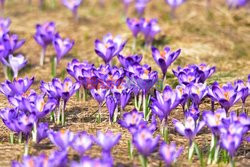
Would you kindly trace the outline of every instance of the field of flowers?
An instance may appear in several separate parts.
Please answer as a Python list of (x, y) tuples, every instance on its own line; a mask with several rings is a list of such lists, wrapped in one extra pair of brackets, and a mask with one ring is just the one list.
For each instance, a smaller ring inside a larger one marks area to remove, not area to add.
[(250, 0), (100, 0), (0, 0), (0, 60), (2, 67), (0, 74), (0, 132), (0, 167), (10, 166), (17, 167), (80, 167), (140, 166), (144, 167), (161, 166), (250, 166), (250, 89)]

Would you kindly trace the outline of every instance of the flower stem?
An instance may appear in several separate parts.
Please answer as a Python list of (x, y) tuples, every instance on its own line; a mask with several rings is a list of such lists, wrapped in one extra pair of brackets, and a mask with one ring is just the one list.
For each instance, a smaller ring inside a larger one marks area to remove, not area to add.
[(63, 127), (65, 124), (65, 112), (66, 106), (66, 102), (65, 101), (61, 103), (63, 103), (63, 104), (61, 118), (61, 123)]
[(212, 164), (214, 165), (218, 163), (220, 150), (220, 145), (217, 145), (215, 150), (214, 157)]
[(140, 155), (139, 156), (139, 157), (141, 164), (142, 167), (147, 167), (148, 165), (148, 161), (146, 156)]
[(60, 114), (61, 110), (61, 102), (59, 100), (59, 104), (57, 112), (57, 118), (56, 123), (59, 124), (60, 124), (60, 118), (61, 112)]
[(133, 159), (134, 156), (133, 155), (133, 145), (131, 141), (132, 140), (128, 140), (128, 151), (129, 157), (132, 161)]
[(37, 124), (36, 121), (33, 125), (32, 138), (33, 142), (36, 143), (37, 143)]
[(146, 121), (147, 115), (146, 111), (147, 110), (146, 106), (147, 108), (146, 103), (146, 93), (144, 90), (143, 95), (143, 110), (144, 118)]
[(10, 78), (8, 78), (7, 69), (8, 67), (4, 65), (3, 66), (3, 70), (5, 77), (6, 80)]
[(27, 135), (24, 148), (24, 156), (27, 156), (29, 151), (29, 139), (28, 135)]
[(18, 143), (21, 144), (22, 142), (22, 132), (19, 132)]
[(57, 62), (57, 58), (55, 57), (53, 57), (51, 63), (52, 61), (51, 73), (52, 77), (56, 77), (56, 70)]
[(190, 148), (189, 146), (188, 155), (188, 160), (191, 162), (194, 152), (195, 144), (195, 142), (192, 142)]
[(10, 132), (10, 143), (13, 144), (14, 144), (14, 133), (12, 132)]
[(101, 109), (101, 104), (99, 104), (98, 113), (99, 113), (98, 116), (98, 123), (101, 123), (101, 111), (102, 107)]
[(42, 48), (41, 54), (40, 57), (40, 66), (43, 66), (44, 64), (45, 55), (46, 51), (46, 48)]
[(230, 157), (230, 167), (235, 167), (235, 162), (233, 157)]

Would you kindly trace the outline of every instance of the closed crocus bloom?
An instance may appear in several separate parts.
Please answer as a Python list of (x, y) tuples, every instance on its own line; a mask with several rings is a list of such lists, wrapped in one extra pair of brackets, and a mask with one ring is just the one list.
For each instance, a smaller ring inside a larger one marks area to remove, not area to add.
[(226, 2), (228, 6), (230, 9), (233, 8), (238, 8), (246, 5), (248, 1), (246, 0), (226, 0)]
[(117, 103), (115, 99), (112, 95), (110, 95), (106, 97), (106, 105), (108, 109), (109, 115), (109, 121), (112, 122), (114, 114), (115, 111), (117, 107)]
[(164, 161), (166, 165), (166, 166), (170, 166), (172, 163), (176, 162), (177, 158), (180, 156), (183, 151), (183, 147), (178, 148), (177, 150), (176, 145), (174, 142), (169, 143), (171, 144), (165, 144), (167, 143), (163, 142), (160, 147), (159, 152), (161, 157)]
[(18, 76), (18, 72), (27, 64), (27, 61), (24, 56), (19, 54), (19, 56), (18, 54), (15, 58), (13, 55), (9, 55), (9, 65), (12, 70), (14, 74), (14, 78), (16, 78)]
[(179, 6), (186, 1), (184, 0), (165, 0), (167, 4), (168, 3), (171, 7), (171, 8), (175, 8)]
[(182, 135), (188, 139), (189, 139), (189, 144), (191, 145), (193, 139), (202, 128), (204, 127), (205, 123), (206, 122), (202, 121), (198, 122), (197, 124), (192, 116), (189, 116), (185, 118), (184, 124), (179, 121), (175, 119), (173, 119), (173, 123), (177, 132)]
[(217, 100), (224, 109), (228, 112), (229, 109), (239, 100), (240, 100), (241, 96), (242, 96), (242, 92), (238, 92), (236, 88), (230, 83), (228, 83), (221, 86), (220, 86), (217, 84), (215, 84), (212, 86), (213, 98)]
[(146, 124), (146, 122), (144, 120), (144, 116), (142, 112), (139, 112), (135, 109), (134, 109), (130, 112), (124, 113), (123, 115), (123, 119), (119, 120), (119, 122), (120, 126), (127, 129), (132, 133), (136, 132), (139, 128), (141, 124)]
[(109, 64), (113, 57), (118, 55), (123, 49), (126, 43), (126, 41), (123, 41), (121, 37), (119, 36), (113, 37), (110, 33), (104, 36), (102, 41), (98, 40), (95, 40), (95, 51), (97, 55), (101, 57), (106, 64)]
[(195, 105), (199, 106), (199, 105), (204, 97), (206, 96), (208, 91), (207, 92), (207, 88), (206, 84), (199, 83), (195, 83), (189, 86), (189, 97)]
[(135, 7), (137, 12), (140, 17), (144, 14), (144, 11), (146, 7), (148, 2), (150, 1), (148, 0), (135, 0)]
[(176, 89), (176, 91), (178, 98), (179, 100), (180, 98), (180, 104), (181, 104), (183, 108), (183, 110), (188, 99), (189, 94), (189, 90), (188, 87), (183, 84), (179, 85), (177, 85), (175, 91)]
[(49, 127), (48, 123), (44, 123), (42, 122), (38, 124), (37, 131), (37, 141), (38, 143), (44, 139), (48, 137), (48, 133)]
[(146, 157), (150, 155), (153, 151), (154, 152), (158, 144), (160, 138), (159, 134), (158, 136), (154, 138), (153, 135), (153, 134), (149, 129), (145, 128), (141, 129), (139, 129), (133, 136), (133, 143), (137, 150), (140, 154)]
[(238, 92), (242, 92), (241, 100), (242, 100), (243, 106), (244, 108), (245, 102), (247, 98), (250, 94), (250, 87), (245, 84), (243, 80), (236, 80), (234, 84)]
[(114, 134), (110, 131), (108, 131), (105, 133), (104, 133), (100, 131), (99, 132), (98, 130), (97, 135), (94, 139), (94, 140), (98, 146), (99, 145), (102, 149), (103, 151), (107, 151), (107, 152), (111, 151), (112, 148), (117, 144), (118, 144), (119, 141), (121, 137), (121, 134)]
[(59, 63), (59, 62), (63, 56), (64, 56), (71, 50), (74, 45), (74, 41), (67, 38), (66, 39), (62, 39), (58, 33), (54, 36), (53, 43), (53, 45), (55, 49), (57, 57), (57, 63)]
[(69, 9), (73, 14), (76, 20), (78, 19), (78, 13), (77, 11), (83, 0), (61, 0), (63, 5)]
[(195, 121), (197, 121), (200, 116), (200, 112), (198, 108), (199, 107), (194, 104), (192, 104), (189, 109), (187, 109), (185, 113), (185, 117), (186, 117), (190, 116), (194, 118)]
[(144, 35), (145, 41), (145, 43), (149, 45), (153, 42), (155, 35), (157, 35), (161, 30), (158, 24), (158, 20), (156, 19), (152, 19), (148, 20), (143, 18), (141, 20), (142, 24), (141, 22), (141, 31)]
[(8, 29), (11, 23), (11, 20), (8, 18), (0, 18), (0, 27), (4, 27)]
[(0, 84), (0, 92), (6, 96), (6, 97), (18, 95), (22, 95), (26, 93), (34, 81), (34, 77), (33, 77), (30, 79), (26, 77), (27, 78), (23, 78), (15, 79), (11, 82), (12, 81), (7, 80), (4, 82)]
[(203, 119), (206, 123), (207, 126), (211, 129), (212, 133), (218, 136), (220, 133), (220, 127), (224, 126), (223, 125), (223, 124), (222, 120), (226, 118), (226, 111), (223, 109), (218, 109), (214, 112), (210, 111), (204, 111), (203, 114)]
[(152, 102), (151, 108), (153, 113), (159, 117), (161, 119), (159, 120), (167, 119), (171, 111), (176, 108), (179, 104), (180, 103), (180, 99), (179, 99), (175, 90), (171, 90), (173, 89), (169, 86), (166, 86), (163, 91), (162, 93), (156, 91), (156, 98), (151, 98)]
[(80, 155), (82, 155), (88, 150), (91, 148), (93, 142), (91, 136), (90, 136), (85, 132), (78, 132), (75, 136), (72, 144), (72, 148), (77, 151)]
[(141, 20), (139, 20), (135, 18), (127, 18), (126, 22), (128, 27), (131, 31), (134, 37), (136, 38), (141, 30)]
[(179, 49), (176, 51), (171, 52), (170, 48), (169, 47), (165, 47), (163, 51), (161, 53), (157, 48), (153, 47), (152, 48), (152, 55), (155, 61), (161, 69), (163, 74), (163, 78), (164, 80), (168, 67), (177, 59), (181, 52), (181, 50)]
[(66, 130), (62, 130), (57, 132), (55, 131), (51, 131), (48, 133), (48, 137), (53, 144), (61, 150), (66, 150), (70, 147), (73, 142), (74, 138), (74, 134), (68, 130), (64, 131)]
[(139, 65), (142, 59), (142, 55), (133, 55), (125, 57), (121, 55), (118, 55), (118, 58), (121, 64), (124, 68), (128, 68), (129, 66), (138, 65)]

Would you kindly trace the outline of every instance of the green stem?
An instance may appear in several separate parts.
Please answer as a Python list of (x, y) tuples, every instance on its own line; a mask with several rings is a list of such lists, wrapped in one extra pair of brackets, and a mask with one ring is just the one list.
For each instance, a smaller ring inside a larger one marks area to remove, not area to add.
[(37, 143), (37, 124), (36, 121), (33, 125), (32, 138), (33, 142), (36, 143)]
[(59, 126), (60, 123), (60, 119), (61, 111), (61, 101), (59, 101), (59, 104), (57, 112), (57, 118), (56, 122)]
[(214, 157), (212, 164), (214, 165), (218, 163), (220, 150), (220, 145), (217, 145), (215, 150)]
[(57, 62), (57, 58), (55, 57), (53, 57), (51, 63), (52, 61), (51, 74), (53, 78), (56, 77), (56, 70)]
[(192, 142), (191, 146), (189, 148), (188, 155), (188, 159), (191, 163), (192, 159), (194, 152), (195, 142)]
[(101, 113), (101, 108), (102, 110), (101, 104), (99, 104), (98, 113), (99, 113), (98, 116), (98, 123), (101, 123), (101, 116), (102, 118)]
[(61, 123), (63, 127), (65, 124), (65, 112), (66, 106), (66, 102), (65, 101), (61, 103), (63, 103), (63, 104), (61, 118)]
[(146, 109), (147, 105), (146, 107), (146, 93), (144, 90), (143, 95), (143, 111), (145, 121), (147, 117)]
[(79, 102), (80, 99), (80, 89), (76, 91), (76, 97)]
[(18, 143), (21, 144), (22, 142), (22, 132), (19, 132)]
[(233, 157), (230, 157), (230, 167), (235, 167), (235, 162)]
[(40, 57), (40, 66), (43, 66), (44, 64), (45, 55), (46, 51), (46, 48), (42, 48), (41, 54)]
[(211, 164), (213, 159), (214, 159), (214, 155), (216, 144), (216, 138), (214, 134), (212, 134), (211, 139), (210, 147), (208, 159), (207, 163), (208, 165)]
[(131, 141), (132, 140), (128, 140), (128, 153), (131, 160), (133, 160), (133, 145)]
[(138, 110), (138, 106), (137, 95), (134, 95), (134, 104), (136, 109)]
[(10, 132), (10, 143), (13, 144), (14, 144), (14, 133), (12, 132)]
[(143, 156), (144, 155), (139, 155), (139, 157), (141, 164), (142, 167), (147, 167), (148, 166), (148, 162), (147, 157)]
[(27, 135), (24, 147), (24, 156), (27, 156), (29, 151), (29, 139)]

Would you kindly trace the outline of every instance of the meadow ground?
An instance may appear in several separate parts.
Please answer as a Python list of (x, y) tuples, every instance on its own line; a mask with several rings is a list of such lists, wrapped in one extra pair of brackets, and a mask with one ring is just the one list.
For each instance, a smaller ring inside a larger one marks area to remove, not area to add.
[[(182, 54), (171, 67), (168, 72), (166, 84), (176, 85), (177, 81), (173, 76), (171, 70), (176, 68), (179, 65), (183, 67), (189, 64), (193, 64), (206, 63), (217, 68), (216, 73), (209, 79), (209, 83), (216, 81), (223, 83), (237, 79), (246, 79), (250, 71), (250, 10), (245, 8), (236, 10), (228, 10), (223, 0), (219, 0), (213, 1), (209, 13), (205, 7), (205, 1), (193, 0), (189, 0), (177, 10), (177, 19), (171, 20), (168, 14), (170, 10), (163, 0), (152, 0), (146, 10), (145, 18), (158, 18), (161, 29), (161, 33), (157, 36), (153, 45), (162, 48), (167, 45), (174, 49), (182, 48)], [(87, 60), (97, 66), (101, 64), (102, 60), (94, 53), (94, 40), (110, 32), (115, 35), (120, 34), (125, 39), (129, 40), (122, 54), (127, 55), (134, 53), (138, 53), (143, 54), (142, 64), (147, 63), (155, 70), (160, 71), (152, 58), (150, 49), (144, 47), (141, 35), (137, 41), (136, 50), (132, 50), (133, 40), (132, 34), (126, 26), (122, 3), (118, 0), (109, 0), (103, 7), (99, 6), (97, 2), (92, 0), (85, 0), (79, 9), (79, 14), (80, 18), (77, 23), (73, 21), (70, 11), (58, 3), (53, 9), (49, 4), (43, 10), (39, 10), (35, 2), (31, 6), (27, 5), (26, 1), (13, 0), (6, 3), (4, 14), (5, 17), (10, 17), (12, 22), (10, 29), (14, 33), (18, 34), (19, 38), (26, 39), (26, 44), (18, 51), (23, 53), (29, 62), (28, 66), (20, 73), (20, 77), (28, 76), (29, 77), (35, 76), (35, 83), (31, 88), (39, 91), (39, 84), (42, 79), (47, 82), (51, 80), (50, 70), (51, 66), (50, 58), (55, 55), (52, 47), (48, 49), (45, 61), (45, 66), (41, 67), (39, 65), (40, 47), (33, 38), (35, 31), (35, 24), (47, 21), (55, 21), (57, 29), (63, 36), (75, 40), (75, 45), (69, 55), (65, 56), (60, 63), (57, 70), (58, 77), (62, 78), (68, 74), (64, 71), (68, 62), (75, 58), (82, 60)], [(116, 165), (134, 166), (138, 166), (139, 161), (136, 156), (135, 160), (130, 160), (127, 153), (127, 141), (130, 137), (129, 133), (117, 124), (109, 125), (106, 106), (102, 109), (106, 114), (102, 123), (98, 124), (95, 121), (95, 113), (98, 107), (95, 101), (91, 98), (87, 101), (78, 101), (73, 96), (68, 103), (66, 113), (67, 117), (65, 129), (69, 129), (73, 131), (80, 131), (84, 130), (91, 134), (95, 134), (97, 130), (105, 130), (109, 129), (115, 132), (122, 132), (122, 138), (119, 144), (114, 148), (113, 153)], [(18, 160), (22, 157), (23, 151), (23, 144), (9, 144), (8, 139), (9, 131), (1, 121), (0, 126), (0, 165), (1, 167), (10, 165), (11, 160)], [(179, 108), (173, 111), (168, 122), (170, 129), (170, 140), (176, 141), (177, 145), (181, 145), (187, 147), (175, 166), (199, 166), (199, 162), (196, 157), (192, 163), (187, 162), (187, 151), (188, 143), (186, 139), (176, 133), (171, 122), (172, 118), (183, 118), (181, 108)], [(238, 151), (237, 158), (237, 166), (248, 166), (250, 163), (250, 144), (245, 142)], [(49, 153), (54, 147), (47, 139), (40, 144), (32, 145), (30, 153), (36, 155), (42, 152)], [(209, 149), (210, 139), (210, 133), (208, 129), (204, 129), (196, 139), (203, 150)], [(153, 166), (158, 166), (160, 161), (157, 152), (150, 157), (150, 164)], [(100, 149), (96, 146), (87, 153), (93, 156), (99, 156)], [(7, 101), (1, 94), (0, 99), (0, 109), (9, 106)], [(208, 100), (200, 107), (203, 109), (209, 109), (210, 105)], [(136, 16), (132, 7), (128, 14), (130, 18)], [(75, 152), (70, 151), (70, 157), (77, 158)], [(4, 78), (3, 72), (0, 72), (0, 81), (3, 82)], [(126, 106), (126, 111), (131, 111), (132, 105)], [(250, 104), (248, 100), (246, 107), (250, 111)], [(53, 126), (51, 122), (51, 127), (57, 129), (63, 127)], [(235, 106), (235, 110), (240, 109), (240, 104)], [(119, 64), (116, 58), (114, 64)]]

